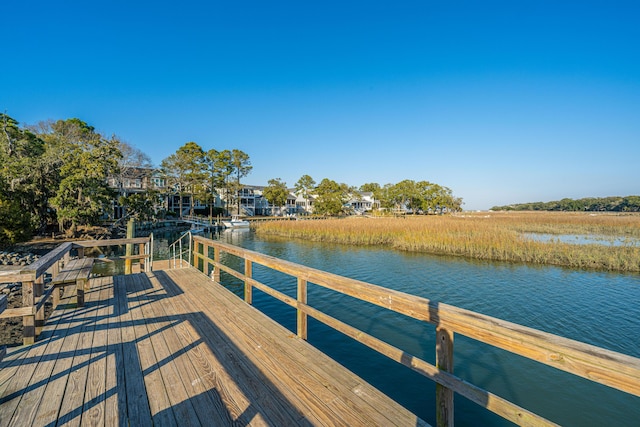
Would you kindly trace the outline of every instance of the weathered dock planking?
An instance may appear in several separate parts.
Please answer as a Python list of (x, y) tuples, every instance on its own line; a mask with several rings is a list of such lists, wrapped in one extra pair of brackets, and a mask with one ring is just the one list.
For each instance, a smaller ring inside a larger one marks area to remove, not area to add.
[(90, 289), (85, 292), (85, 306), (77, 308), (72, 302), (73, 288), (68, 286), (61, 303), (51, 316), (35, 344), (10, 349), (0, 365), (0, 426), (109, 425), (390, 425), (418, 426), (427, 424), (367, 383), (286, 329), (265, 316), (192, 267), (92, 279)]
[[(0, 425), (116, 425), (428, 425), (306, 342), (309, 316), (434, 381), (436, 385), (436, 425), (453, 426), (455, 393), (521, 426), (549, 426), (555, 423), (453, 374), (454, 335), (458, 334), (636, 396), (640, 396), (640, 359), (401, 292), (317, 270), (224, 243), (186, 233), (169, 247), (174, 255), (172, 260), (153, 263), (152, 238), (64, 243), (28, 268), (0, 272), (0, 280), (23, 281), (23, 307), (0, 310), (0, 318), (22, 316), (25, 328), (24, 343), (35, 345), (12, 348), (0, 364)], [(436, 365), (430, 363), (322, 312), (307, 298), (308, 283), (338, 292), (433, 325), (436, 333)], [(144, 274), (90, 279), (84, 307), (78, 307), (74, 300), (78, 280), (65, 287), (64, 299), (40, 332), (44, 304), (65, 276), (58, 263), (64, 260), (67, 270), (82, 262), (85, 247), (136, 244), (146, 263)], [(296, 309), (297, 331), (293, 334), (250, 306), (255, 288)], [(254, 264), (295, 277), (297, 290), (295, 298), (253, 278)], [(219, 284), (223, 272), (244, 282), (244, 302)], [(225, 252), (244, 261), (244, 268), (234, 269), (223, 262)], [(48, 271), (54, 276), (48, 288), (44, 285), (44, 273)], [(77, 250), (79, 261), (70, 261), (70, 250)]]

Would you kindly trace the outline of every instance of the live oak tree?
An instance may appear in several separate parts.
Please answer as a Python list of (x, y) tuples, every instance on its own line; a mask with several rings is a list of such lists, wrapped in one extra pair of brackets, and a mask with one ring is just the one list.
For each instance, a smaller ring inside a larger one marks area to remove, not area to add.
[(20, 127), (17, 121), (5, 114), (0, 115), (0, 243), (12, 243), (29, 239), (34, 231), (46, 225), (47, 213), (47, 199), (50, 191), (46, 187), (47, 177), (43, 176), (42, 157), (44, 150), (44, 144), (34, 133)]
[(380, 188), (377, 184), (366, 184), (361, 187), (361, 191), (373, 191), (376, 199), (380, 201), (381, 207), (394, 210), (409, 209), (415, 213), (421, 211), (425, 213), (432, 213), (448, 211), (460, 211), (463, 200), (453, 196), (451, 189), (447, 187), (425, 181), (416, 182), (412, 180), (404, 180), (395, 184), (387, 184)]
[(359, 189), (359, 191), (364, 192), (370, 192), (373, 194), (374, 198), (378, 198), (379, 193), (381, 189), (380, 185), (377, 183), (364, 183)]
[(420, 208), (425, 212), (438, 213), (442, 213), (446, 210), (451, 211), (458, 211), (461, 207), (461, 199), (454, 197), (451, 190), (447, 187), (425, 181), (421, 181), (416, 184), (420, 197)]
[(322, 215), (328, 215), (332, 216), (339, 215), (344, 212), (344, 204), (350, 199), (351, 189), (345, 184), (340, 184), (325, 177), (316, 188), (317, 199), (314, 208), (314, 213)]
[(156, 213), (156, 207), (160, 197), (160, 193), (157, 189), (149, 188), (142, 192), (133, 193), (120, 197), (119, 201), (121, 205), (126, 206), (128, 216), (143, 221), (153, 219)]
[(280, 208), (286, 204), (287, 198), (290, 192), (287, 190), (286, 183), (279, 178), (275, 178), (268, 181), (268, 186), (264, 188), (263, 192), (263, 196), (267, 199), (272, 206)]
[(55, 208), (61, 232), (65, 230), (68, 224), (70, 233), (75, 235), (78, 225), (86, 225), (95, 223), (108, 209), (114, 197), (114, 193), (107, 183), (107, 178), (118, 173), (118, 162), (122, 156), (119, 147), (119, 142), (113, 138), (106, 139), (91, 126), (79, 119), (73, 118), (65, 120), (59, 120), (50, 124), (49, 131), (41, 136), (48, 145), (47, 149), (51, 150), (61, 159), (60, 174), (60, 179), (56, 194), (50, 201), (51, 205)]

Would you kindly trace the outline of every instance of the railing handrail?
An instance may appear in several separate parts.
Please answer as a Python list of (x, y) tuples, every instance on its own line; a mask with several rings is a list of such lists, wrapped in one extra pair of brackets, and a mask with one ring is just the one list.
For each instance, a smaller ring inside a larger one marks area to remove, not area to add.
[[(640, 397), (640, 359), (496, 318), (424, 298), (308, 267), (243, 248), (198, 236), (191, 236), (195, 244), (193, 265), (198, 266), (198, 259), (203, 260), (203, 269), (208, 269), (207, 265), (213, 266), (212, 277), (219, 279), (219, 271), (224, 271), (245, 282), (245, 301), (251, 302), (251, 287), (255, 287), (299, 310), (299, 322), (307, 315), (311, 316), (430, 378), (444, 387), (458, 393), (508, 419), (522, 425), (538, 425), (550, 422), (482, 389), (467, 383), (461, 379), (418, 358), (407, 354), (367, 334), (328, 316), (306, 304), (306, 283), (310, 282), (419, 320), (434, 324), (438, 332), (457, 333), (607, 386), (635, 395)], [(251, 275), (251, 263), (256, 263), (297, 278), (299, 296), (295, 299), (253, 279)], [(245, 260), (245, 275), (220, 263), (220, 252), (230, 253)], [(214, 248), (214, 260), (208, 257), (206, 247)], [(298, 324), (298, 335), (306, 339), (306, 330), (301, 331)], [(301, 299), (301, 282), (304, 286), (304, 294)]]
[[(148, 270), (151, 266), (153, 250), (151, 246), (152, 234), (148, 237), (144, 237), (124, 239), (89, 240), (68, 242), (64, 242), (31, 264), (11, 271), (6, 271), (0, 274), (0, 283), (15, 282), (22, 282), (23, 292), (23, 307), (7, 309), (0, 313), (0, 318), (17, 317), (23, 317), (24, 329), (24, 343), (29, 344), (33, 343), (37, 334), (35, 324), (36, 315), (44, 323), (44, 317), (43, 307), (45, 301), (52, 296), (52, 288), (44, 289), (44, 273), (53, 268), (56, 275), (58, 262), (64, 258), (68, 258), (71, 249), (78, 249), (79, 256), (83, 256), (84, 248), (108, 246), (116, 246), (131, 244), (145, 245), (144, 250), (149, 262), (144, 263)], [(25, 295), (29, 296), (31, 301), (24, 298)]]
[[(177, 266), (177, 257), (181, 258), (180, 259), (180, 267), (184, 266), (183, 265), (183, 256), (186, 252), (188, 255), (187, 263), (190, 264), (190, 257), (192, 250), (191, 244), (192, 240), (192, 236), (191, 229), (185, 232), (172, 243), (169, 245), (170, 263), (175, 269)], [(182, 243), (186, 236), (189, 238), (189, 245), (188, 249), (184, 250), (182, 248)]]

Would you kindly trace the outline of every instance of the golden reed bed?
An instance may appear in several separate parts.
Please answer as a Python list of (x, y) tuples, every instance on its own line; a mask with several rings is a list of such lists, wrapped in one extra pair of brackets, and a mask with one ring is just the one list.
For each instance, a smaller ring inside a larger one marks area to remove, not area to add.
[[(307, 221), (279, 221), (262, 223), (256, 226), (258, 234), (327, 242), (358, 245), (380, 245), (401, 250), (437, 254), (461, 256), (478, 259), (556, 265), (577, 268), (600, 269), (616, 271), (640, 271), (640, 214), (545, 212), (484, 212), (437, 216), (372, 217), (356, 217)], [(544, 242), (531, 239), (526, 233), (541, 233), (557, 235), (577, 235), (600, 236), (603, 244), (586, 244), (564, 243), (557, 239)], [(616, 245), (607, 244), (607, 239), (625, 240), (622, 244)]]

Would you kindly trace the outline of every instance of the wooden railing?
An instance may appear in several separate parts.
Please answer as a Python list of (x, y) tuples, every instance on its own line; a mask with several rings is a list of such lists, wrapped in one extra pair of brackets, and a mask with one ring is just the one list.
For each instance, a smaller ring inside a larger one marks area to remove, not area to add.
[[(7, 296), (5, 295), (1, 295), (0, 298), (0, 314), (1, 314), (6, 310), (7, 306)], [(0, 361), (3, 361), (2, 360), (6, 354), (6, 346), (0, 346)]]
[[(308, 315), (323, 323), (434, 381), (436, 385), (437, 426), (453, 426), (453, 395), (457, 393), (514, 423), (525, 426), (554, 425), (554, 423), (488, 391), (469, 383), (453, 374), (454, 333), (460, 334), (524, 357), (640, 397), (640, 359), (604, 349), (449, 305), (433, 302), (427, 299), (311, 268), (199, 236), (193, 236), (193, 265), (219, 283), (221, 270), (244, 282), (244, 300), (251, 305), (253, 287), (297, 309), (297, 336), (307, 340), (307, 321)], [(326, 314), (313, 307), (307, 300), (307, 283), (312, 283), (434, 325), (436, 332), (436, 365), (431, 364)], [(293, 298), (252, 278), (253, 264), (258, 264), (297, 278), (297, 298)], [(221, 263), (221, 253), (232, 254), (244, 260), (244, 274)]]
[(8, 308), (0, 312), (0, 318), (23, 317), (23, 344), (33, 344), (44, 325), (45, 319), (44, 306), (56, 288), (52, 286), (45, 286), (45, 273), (49, 272), (54, 278), (58, 273), (62, 265), (70, 259), (70, 252), (75, 249), (79, 258), (83, 257), (86, 248), (126, 245), (138, 245), (138, 254), (124, 257), (126, 262), (134, 259), (139, 260), (146, 259), (145, 268), (150, 271), (152, 262), (152, 236), (129, 239), (95, 240), (69, 242), (63, 243), (30, 265), (13, 270), (0, 272), (0, 283), (22, 282), (22, 307), (16, 308)]

